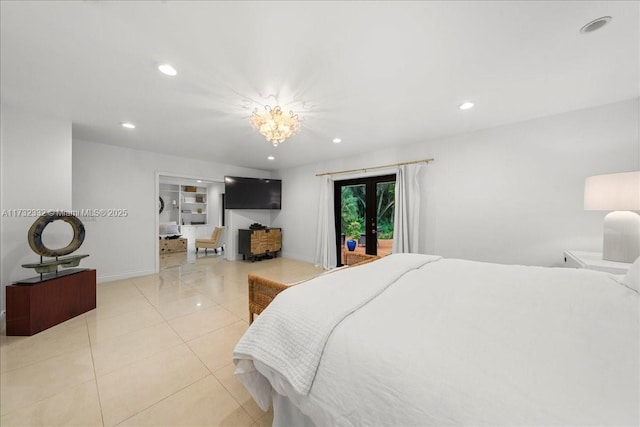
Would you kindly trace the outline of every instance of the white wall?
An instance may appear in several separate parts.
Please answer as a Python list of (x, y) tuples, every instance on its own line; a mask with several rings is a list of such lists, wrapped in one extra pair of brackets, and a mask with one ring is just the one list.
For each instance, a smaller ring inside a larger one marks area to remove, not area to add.
[(198, 160), (182, 158), (96, 143), (74, 140), (73, 145), (73, 209), (127, 209), (128, 217), (102, 217), (92, 221), (85, 219), (86, 237), (82, 252), (90, 254), (85, 265), (96, 268), (99, 280), (109, 280), (153, 273), (156, 269), (158, 238), (157, 232), (158, 192), (156, 181), (158, 174), (174, 176), (195, 177), (215, 181), (222, 181), (225, 175), (235, 175), (255, 177), (269, 177), (269, 172)]
[(221, 196), (225, 190), (225, 186), (223, 182), (217, 182), (208, 184), (207, 189), (207, 208), (208, 212), (207, 216), (209, 224), (213, 224), (215, 226), (222, 226), (221, 209)]
[[(164, 206), (163, 211), (159, 215), (159, 223), (165, 223), (173, 222), (178, 225), (178, 215), (179, 209), (178, 205), (179, 201), (179, 193), (177, 190), (178, 186), (175, 185), (176, 191), (169, 190), (165, 189), (160, 189), (159, 193), (159, 197), (163, 198)], [(173, 205), (174, 200), (177, 204)]]
[(420, 252), (491, 262), (552, 266), (561, 264), (563, 249), (601, 250), (604, 212), (583, 211), (583, 187), (585, 178), (592, 175), (636, 170), (640, 169), (639, 126), (639, 99), (533, 120), (517, 124), (406, 146), (400, 146), (355, 157), (279, 171), (274, 176), (283, 179), (283, 210), (273, 216), (273, 227), (283, 227), (283, 256), (313, 261), (318, 207), (317, 194), (320, 180), (315, 173), (379, 165), (432, 157), (437, 159), (422, 169), (422, 219), (424, 226), (420, 232)]
[(282, 256), (313, 263), (317, 234), (317, 222), (319, 206), (319, 194), (320, 178), (314, 175), (319, 172), (330, 171), (337, 164), (338, 170), (349, 169), (353, 168), (339, 161), (329, 163), (309, 165), (298, 168), (278, 171), (274, 172), (274, 178), (282, 178), (282, 190), (281, 211), (271, 210), (271, 221), (272, 227), (280, 227), (282, 231)]
[[(0, 208), (3, 213), (1, 221), (1, 284), (6, 285), (18, 280), (38, 275), (33, 270), (22, 268), (21, 264), (39, 262), (39, 256), (32, 251), (27, 242), (27, 232), (38, 216), (35, 211), (51, 209), (58, 210), (70, 210), (72, 206), (72, 145), (71, 122), (42, 116), (31, 112), (26, 112), (3, 104), (0, 109), (0, 129), (1, 187)], [(58, 248), (66, 246), (73, 235), (70, 226), (64, 223), (57, 222), (50, 225), (43, 234), (43, 241), (49, 248)], [(0, 308), (5, 310), (4, 285), (0, 291)], [(33, 211), (16, 213), (12, 210), (32, 209)]]
[(226, 235), (225, 258), (232, 261), (242, 259), (242, 256), (238, 254), (238, 241), (239, 229), (249, 229), (250, 225), (254, 223), (259, 223), (268, 227), (271, 226), (271, 221), (270, 210), (231, 209), (226, 211), (226, 229), (225, 231)]

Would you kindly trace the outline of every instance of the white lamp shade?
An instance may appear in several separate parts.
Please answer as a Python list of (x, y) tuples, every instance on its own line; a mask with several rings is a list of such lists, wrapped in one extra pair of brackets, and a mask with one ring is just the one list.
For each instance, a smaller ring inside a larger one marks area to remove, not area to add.
[(584, 203), (584, 210), (591, 210), (614, 211), (635, 211), (640, 210), (640, 171), (620, 173), (601, 175), (589, 177), (585, 180)]

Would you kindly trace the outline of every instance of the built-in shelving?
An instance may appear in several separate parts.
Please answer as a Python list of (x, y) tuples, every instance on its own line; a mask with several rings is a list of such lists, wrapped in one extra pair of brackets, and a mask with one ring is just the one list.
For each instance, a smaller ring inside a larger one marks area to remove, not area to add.
[(180, 186), (181, 198), (181, 208), (182, 224), (190, 224), (194, 225), (207, 223), (207, 189), (204, 187), (184, 186)]
[(175, 222), (181, 225), (192, 225), (207, 224), (207, 188), (174, 184), (160, 183), (159, 188), (159, 194), (161, 199), (164, 206), (163, 210), (160, 214), (160, 222)]

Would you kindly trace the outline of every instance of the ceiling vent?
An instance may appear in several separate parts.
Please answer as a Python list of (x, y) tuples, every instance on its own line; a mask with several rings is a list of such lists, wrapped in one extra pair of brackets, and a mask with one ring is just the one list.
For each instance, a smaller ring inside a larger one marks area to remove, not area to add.
[(605, 16), (596, 19), (590, 22), (583, 26), (580, 30), (581, 33), (588, 33), (593, 32), (601, 28), (610, 22), (612, 18), (611, 16)]

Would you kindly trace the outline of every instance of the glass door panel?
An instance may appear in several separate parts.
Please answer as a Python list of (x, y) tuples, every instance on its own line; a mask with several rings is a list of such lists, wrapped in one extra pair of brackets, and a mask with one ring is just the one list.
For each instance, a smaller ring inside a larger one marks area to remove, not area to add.
[(376, 254), (380, 256), (384, 256), (391, 253), (393, 243), (394, 227), (395, 201), (395, 181), (390, 182), (380, 182), (376, 183), (376, 215), (377, 221), (376, 230)]
[(365, 253), (366, 237), (365, 233), (366, 207), (366, 184), (357, 184), (355, 185), (342, 185), (340, 191), (340, 238), (341, 250), (339, 251), (340, 259), (340, 264), (343, 264), (343, 252), (349, 250), (361, 253)]
[(345, 251), (354, 251), (358, 253), (374, 255), (388, 255), (391, 251), (393, 232), (393, 224), (395, 189), (395, 175), (385, 175), (385, 176), (362, 178), (334, 182), (334, 191), (337, 252), (338, 265), (343, 265)]

